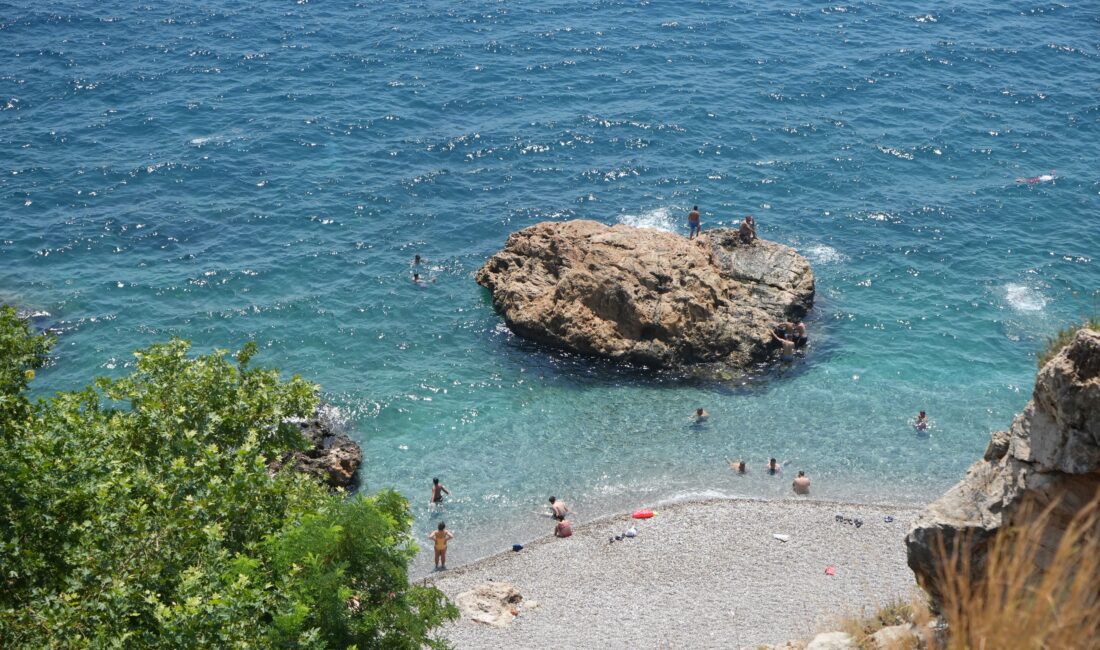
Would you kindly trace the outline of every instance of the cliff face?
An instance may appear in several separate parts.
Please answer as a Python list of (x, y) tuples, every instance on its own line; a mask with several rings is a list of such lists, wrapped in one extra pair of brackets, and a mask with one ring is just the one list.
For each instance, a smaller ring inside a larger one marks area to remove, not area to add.
[(963, 480), (925, 510), (907, 534), (908, 562), (919, 580), (938, 601), (934, 582), (937, 570), (937, 538), (941, 538), (949, 551), (958, 540), (961, 553), (971, 557), (974, 575), (983, 568), (986, 548), (1001, 527), (1010, 525), (1026, 500), (1041, 508), (1057, 502), (1050, 524), (1043, 534), (1043, 547), (1047, 552), (1036, 560), (1043, 567), (1075, 512), (1091, 500), (1100, 488), (1100, 332), (1084, 329), (1039, 371), (1031, 400), (1006, 432), (994, 433), (983, 459), (973, 465)]
[(510, 235), (503, 250), (492, 257), (477, 274), (477, 281), (491, 291), (494, 305), (511, 329), (519, 335), (571, 351), (658, 367), (673, 367), (712, 362), (743, 369), (766, 358), (775, 346), (770, 331), (775, 322), (803, 316), (813, 304), (814, 278), (807, 261), (787, 246), (765, 241), (742, 245), (732, 230), (712, 230), (696, 240), (665, 232), (622, 225), (608, 226), (592, 221), (543, 222)]

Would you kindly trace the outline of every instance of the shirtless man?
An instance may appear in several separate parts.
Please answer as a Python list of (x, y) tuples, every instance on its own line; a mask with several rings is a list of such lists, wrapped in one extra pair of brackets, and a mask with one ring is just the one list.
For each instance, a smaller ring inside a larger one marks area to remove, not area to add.
[(549, 500), (552, 510), (551, 516), (558, 521), (564, 521), (569, 509), (563, 500), (558, 500), (555, 496), (551, 496)]
[(700, 424), (706, 421), (709, 417), (709, 413), (702, 408), (698, 408), (695, 412), (694, 416), (694, 421), (696, 424)]
[(436, 477), (437, 478), (433, 478), (433, 484), (431, 490), (431, 496), (430, 505), (437, 505), (441, 503), (443, 498), (443, 494), (447, 494), (448, 496), (451, 494), (447, 488), (440, 483), (440, 479)]
[(780, 342), (782, 346), (781, 359), (784, 361), (793, 361), (794, 359), (795, 345), (793, 333), (788, 332), (785, 338), (782, 338), (773, 332), (773, 337)]
[(800, 470), (797, 477), (794, 480), (792, 484), (792, 488), (795, 493), (801, 495), (808, 495), (810, 487), (810, 479), (805, 476), (805, 472)]
[(766, 466), (766, 472), (770, 475), (779, 475), (782, 471), (782, 466), (777, 463), (777, 461), (774, 457), (769, 459), (769, 461)]
[(747, 474), (747, 469), (745, 461), (740, 459), (735, 463), (726, 458), (726, 462), (727, 462), (731, 470), (735, 471), (739, 474)]
[(748, 214), (742, 221), (739, 228), (739, 237), (742, 242), (746, 244), (751, 243), (758, 238), (756, 230), (756, 223), (754, 217)]
[(798, 346), (804, 346), (808, 340), (807, 330), (802, 320), (798, 320), (793, 327), (793, 332), (795, 336), (795, 341)]
[(700, 216), (697, 206), (693, 206), (692, 210), (688, 216), (688, 223), (690, 230), (689, 239), (693, 239), (697, 235), (701, 234), (701, 227)]

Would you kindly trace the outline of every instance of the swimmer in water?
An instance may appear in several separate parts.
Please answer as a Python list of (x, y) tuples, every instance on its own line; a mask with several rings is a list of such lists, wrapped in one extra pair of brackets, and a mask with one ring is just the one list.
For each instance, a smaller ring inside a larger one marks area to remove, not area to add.
[(709, 413), (702, 408), (698, 408), (693, 415), (694, 421), (697, 424), (705, 422), (709, 417)]
[(1050, 174), (1046, 174), (1030, 177), (1021, 177), (1016, 179), (1017, 184), (1026, 184), (1030, 185), (1053, 181), (1056, 177), (1055, 172), (1052, 170)]
[(430, 506), (437, 506), (442, 503), (443, 498), (443, 494), (447, 494), (448, 496), (451, 494), (447, 488), (441, 483), (439, 478), (433, 478), (433, 484), (431, 490), (431, 495)]
[(914, 422), (914, 427), (919, 431), (923, 431), (927, 429), (929, 425), (929, 421), (925, 411), (921, 410), (918, 415)]
[(780, 342), (782, 347), (781, 356), (781, 360), (790, 362), (794, 360), (795, 344), (793, 332), (788, 332), (785, 337), (781, 337), (774, 332), (772, 332), (774, 338)]
[(766, 472), (770, 475), (779, 475), (782, 471), (782, 466), (778, 464), (776, 458), (769, 458), (769, 461), (766, 466)]
[(747, 473), (747, 467), (745, 461), (741, 459), (735, 462), (729, 460), (727, 456), (726, 461), (729, 466), (731, 470), (743, 475)]

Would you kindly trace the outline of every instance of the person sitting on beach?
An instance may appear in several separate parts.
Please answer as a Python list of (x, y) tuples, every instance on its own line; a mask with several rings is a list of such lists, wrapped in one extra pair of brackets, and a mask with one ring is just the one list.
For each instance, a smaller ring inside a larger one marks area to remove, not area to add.
[(554, 496), (552, 496), (548, 498), (552, 509), (551, 516), (558, 521), (564, 521), (569, 509), (563, 500), (559, 500)]
[(805, 476), (805, 472), (800, 470), (797, 477), (794, 480), (792, 484), (792, 488), (795, 493), (801, 495), (808, 495), (810, 487), (810, 479)]
[(726, 458), (726, 462), (727, 462), (731, 470), (735, 471), (739, 474), (746, 474), (747, 470), (745, 461), (740, 459), (735, 463)]
[(921, 410), (918, 415), (914, 422), (914, 426), (917, 430), (922, 431), (926, 430), (930, 424), (925, 411)]
[(698, 408), (695, 412), (693, 417), (696, 424), (701, 423), (706, 421), (709, 417), (709, 413), (702, 408)]
[(701, 234), (701, 227), (700, 216), (697, 206), (693, 206), (692, 210), (688, 216), (688, 223), (690, 231), (689, 239), (692, 239)]
[(794, 335), (792, 332), (788, 332), (783, 338), (773, 332), (773, 337), (781, 343), (782, 347), (781, 356), (781, 360), (786, 361), (793, 361), (794, 357), (795, 347)]
[(807, 329), (802, 320), (799, 320), (793, 324), (793, 329), (795, 344), (800, 347), (805, 346), (808, 341)]
[(446, 529), (446, 523), (441, 521), (438, 525), (436, 530), (429, 534), (428, 538), (434, 542), (434, 558), (436, 570), (446, 570), (446, 555), (448, 543), (454, 537), (452, 533)]
[(441, 503), (443, 498), (443, 494), (447, 494), (448, 496), (451, 494), (447, 488), (440, 483), (440, 479), (437, 477), (433, 479), (433, 484), (431, 490), (431, 496), (430, 505), (436, 505)]
[(556, 537), (565, 538), (572, 536), (572, 525), (569, 519), (563, 519), (556, 524), (554, 534)]
[(746, 244), (750, 244), (758, 238), (756, 230), (756, 223), (754, 217), (748, 214), (742, 221), (739, 228), (739, 237), (742, 243)]
[(772, 457), (769, 461), (766, 466), (766, 472), (770, 475), (779, 475), (782, 471), (782, 467), (777, 462), (776, 458)]

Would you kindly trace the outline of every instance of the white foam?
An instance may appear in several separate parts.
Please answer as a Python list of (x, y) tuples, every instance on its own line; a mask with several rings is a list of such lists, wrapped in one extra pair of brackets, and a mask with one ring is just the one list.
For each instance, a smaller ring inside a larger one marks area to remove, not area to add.
[(834, 248), (824, 244), (815, 244), (805, 249), (805, 253), (815, 264), (825, 264), (839, 262), (844, 260), (845, 256)]
[[(669, 209), (663, 207), (636, 215), (632, 214), (622, 215), (619, 218), (619, 223), (626, 225), (637, 227), (654, 229), (669, 232), (675, 232), (677, 228), (677, 220), (674, 219)], [(683, 218), (686, 224), (686, 213)]]
[(1047, 299), (1038, 290), (1023, 284), (1012, 283), (1005, 285), (1004, 291), (1005, 299), (1013, 309), (1023, 312), (1031, 312), (1042, 311), (1045, 307), (1047, 303)]

